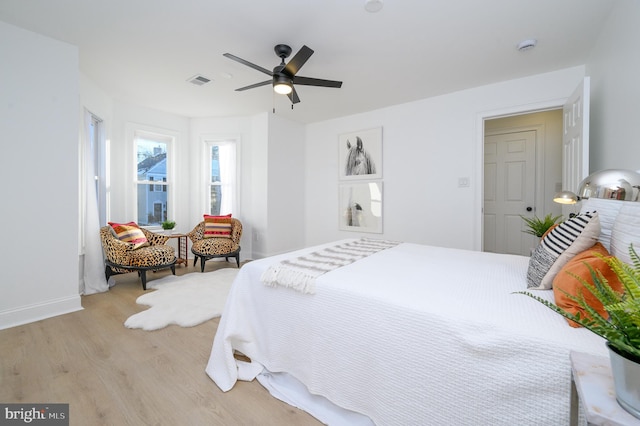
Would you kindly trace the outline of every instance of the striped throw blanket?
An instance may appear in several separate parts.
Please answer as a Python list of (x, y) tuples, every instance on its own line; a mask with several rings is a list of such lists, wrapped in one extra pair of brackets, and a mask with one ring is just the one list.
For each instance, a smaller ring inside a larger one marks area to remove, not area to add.
[(304, 293), (315, 294), (315, 280), (321, 275), (343, 266), (350, 264), (358, 260), (389, 248), (395, 247), (400, 242), (363, 238), (359, 240), (339, 244), (299, 257), (285, 260), (271, 266), (262, 274), (261, 280), (268, 286), (279, 286), (289, 287)]

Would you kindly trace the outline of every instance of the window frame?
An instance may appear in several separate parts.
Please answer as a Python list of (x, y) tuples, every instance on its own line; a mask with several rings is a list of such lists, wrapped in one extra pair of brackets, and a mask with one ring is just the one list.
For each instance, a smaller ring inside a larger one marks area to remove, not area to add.
[[(211, 180), (212, 173), (211, 166), (211, 151), (213, 146), (227, 145), (231, 144), (235, 146), (235, 166), (234, 181), (232, 184), (233, 196), (230, 212), (219, 212), (222, 214), (232, 213), (235, 218), (239, 215), (240, 201), (240, 163), (241, 165), (240, 153), (241, 141), (239, 135), (206, 135), (201, 138), (203, 146), (203, 163), (202, 163), (204, 191), (203, 204), (202, 208), (205, 213), (210, 215), (211, 209), (211, 188), (214, 184)], [(222, 181), (218, 186), (223, 186)]]
[[(129, 199), (133, 201), (130, 204), (132, 211), (126, 215), (131, 215), (137, 222), (138, 214), (138, 191), (139, 185), (145, 185), (148, 192), (163, 192), (167, 193), (166, 204), (167, 202), (166, 215), (168, 220), (174, 220), (176, 211), (175, 202), (176, 183), (175, 176), (175, 168), (176, 160), (174, 154), (178, 133), (170, 130), (149, 126), (132, 123), (127, 123), (127, 134), (131, 149), (129, 160), (132, 163), (130, 168), (132, 175), (131, 193)], [(166, 176), (163, 181), (155, 180), (138, 180), (137, 160), (137, 140), (140, 138), (157, 141), (166, 144)], [(154, 230), (161, 229), (161, 223), (147, 225), (139, 225), (144, 228)], [(158, 187), (163, 189), (158, 191)]]

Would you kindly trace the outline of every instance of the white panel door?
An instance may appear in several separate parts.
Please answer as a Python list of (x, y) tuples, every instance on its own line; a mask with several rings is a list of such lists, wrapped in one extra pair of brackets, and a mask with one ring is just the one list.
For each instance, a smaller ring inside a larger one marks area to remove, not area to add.
[(523, 232), (524, 222), (521, 216), (532, 217), (535, 213), (535, 152), (537, 131), (525, 131), (486, 136), (484, 147), (484, 246), (482, 250), (499, 253), (518, 254), (528, 256), (536, 243), (536, 238)]
[[(583, 81), (575, 90), (563, 107), (563, 190), (577, 192), (580, 183), (589, 173), (589, 113), (590, 91), (590, 77), (585, 77)], [(563, 214), (566, 218), (575, 209), (570, 206), (563, 206)]]

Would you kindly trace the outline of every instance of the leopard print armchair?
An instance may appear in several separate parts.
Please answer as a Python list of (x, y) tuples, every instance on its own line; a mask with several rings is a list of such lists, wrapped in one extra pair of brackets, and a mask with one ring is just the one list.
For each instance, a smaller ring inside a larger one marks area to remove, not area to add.
[(134, 244), (119, 240), (114, 234), (110, 226), (105, 226), (100, 229), (100, 233), (105, 261), (105, 276), (107, 280), (113, 275), (137, 271), (141, 279), (143, 289), (146, 290), (146, 272), (149, 270), (157, 270), (169, 268), (175, 276), (175, 265), (177, 261), (174, 248), (165, 244), (170, 237), (149, 231), (141, 227), (150, 245), (139, 248), (135, 248)]
[(200, 258), (201, 272), (204, 272), (205, 261), (214, 258), (224, 258), (228, 261), (230, 257), (235, 258), (237, 266), (240, 267), (240, 241), (242, 233), (242, 224), (237, 218), (231, 218), (231, 233), (230, 238), (224, 237), (218, 237), (204, 238), (205, 222), (201, 222), (187, 235), (192, 242), (192, 246), (191, 251), (194, 255), (194, 267)]

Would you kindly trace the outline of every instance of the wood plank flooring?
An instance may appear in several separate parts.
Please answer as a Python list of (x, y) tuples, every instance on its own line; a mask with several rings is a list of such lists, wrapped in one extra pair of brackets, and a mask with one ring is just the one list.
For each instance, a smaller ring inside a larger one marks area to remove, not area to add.
[[(204, 372), (219, 319), (213, 319), (194, 327), (184, 328), (172, 325), (163, 329), (151, 332), (124, 328), (123, 322), (131, 315), (146, 308), (135, 303), (136, 298), (144, 293), (136, 273), (115, 276), (117, 284), (109, 292), (82, 297), (84, 310), (0, 331), (0, 403), (70, 403), (70, 425), (320, 425), (313, 417), (274, 398), (257, 382), (240, 382), (229, 392), (223, 393)], [(235, 267), (233, 262), (208, 261), (205, 272), (224, 267)], [(200, 273), (198, 267), (177, 266), (176, 274)], [(170, 270), (147, 274), (149, 281), (168, 275)]]

